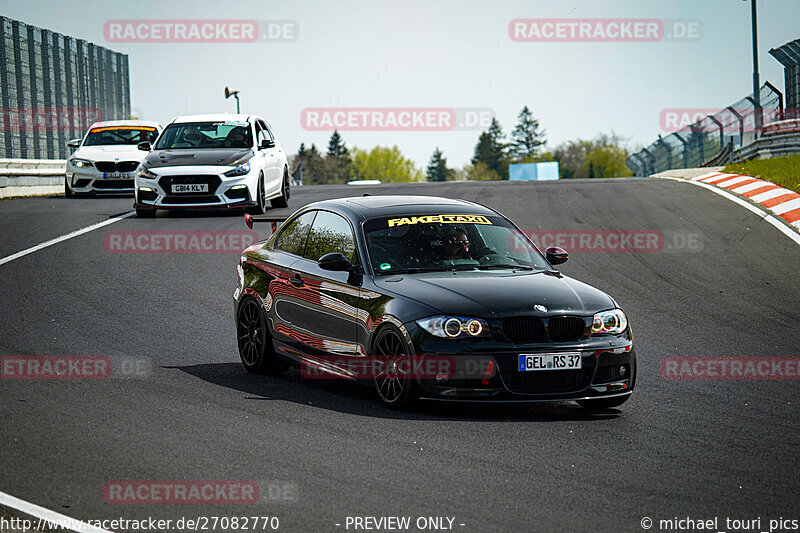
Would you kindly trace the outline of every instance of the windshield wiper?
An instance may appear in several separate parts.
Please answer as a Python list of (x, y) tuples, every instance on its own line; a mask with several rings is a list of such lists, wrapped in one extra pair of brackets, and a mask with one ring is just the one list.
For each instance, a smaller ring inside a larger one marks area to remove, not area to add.
[(482, 265), (475, 267), (480, 270), (502, 269), (525, 270), (536, 270), (533, 266), (517, 264), (493, 264), (489, 265)]

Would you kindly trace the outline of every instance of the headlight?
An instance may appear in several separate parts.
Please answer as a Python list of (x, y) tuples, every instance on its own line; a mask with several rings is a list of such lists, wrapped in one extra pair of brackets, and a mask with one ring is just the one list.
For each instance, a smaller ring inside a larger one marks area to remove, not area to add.
[(241, 165), (240, 165), (233, 169), (224, 173), (225, 176), (230, 177), (240, 176), (249, 173), (251, 166), (249, 161)]
[(593, 335), (612, 334), (621, 334), (627, 329), (628, 323), (626, 316), (621, 309), (614, 309), (595, 314), (593, 318), (593, 322), (591, 331)]
[(81, 159), (71, 159), (70, 162), (74, 167), (78, 168), (91, 167), (93, 166), (92, 162), (87, 160)]
[(482, 337), (490, 336), (490, 330), (487, 322), (481, 319), (465, 317), (443, 316), (436, 316), (418, 320), (415, 323), (432, 335), (439, 337), (457, 339), (457, 338)]
[(153, 179), (159, 178), (158, 177), (158, 175), (152, 172), (148, 169), (142, 165), (140, 165), (137, 171), (137, 175), (142, 178)]

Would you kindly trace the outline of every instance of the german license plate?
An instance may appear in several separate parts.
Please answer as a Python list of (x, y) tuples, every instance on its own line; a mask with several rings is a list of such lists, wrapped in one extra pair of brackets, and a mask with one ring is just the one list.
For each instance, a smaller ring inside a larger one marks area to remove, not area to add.
[(103, 179), (133, 179), (134, 176), (132, 172), (107, 172), (103, 174)]
[(209, 186), (206, 182), (206, 184), (172, 184), (172, 193), (190, 193), (209, 192)]
[(522, 354), (518, 356), (519, 367), (519, 371), (540, 371), (563, 370), (569, 370), (580, 369), (582, 364), (580, 353), (553, 353), (551, 354)]

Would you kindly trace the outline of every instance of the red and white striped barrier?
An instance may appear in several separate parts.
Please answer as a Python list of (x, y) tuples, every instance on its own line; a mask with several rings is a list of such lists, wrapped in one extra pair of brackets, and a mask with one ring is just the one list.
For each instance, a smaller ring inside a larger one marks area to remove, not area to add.
[(697, 176), (691, 179), (731, 191), (747, 198), (752, 202), (759, 204), (775, 215), (783, 219), (800, 231), (800, 194), (765, 180), (744, 175), (721, 173), (716, 172)]

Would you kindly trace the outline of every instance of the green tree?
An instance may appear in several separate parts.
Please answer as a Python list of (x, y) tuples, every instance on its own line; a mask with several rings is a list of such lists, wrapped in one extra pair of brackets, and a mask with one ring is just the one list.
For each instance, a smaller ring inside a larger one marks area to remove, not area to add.
[(368, 152), (357, 148), (353, 149), (352, 163), (350, 169), (350, 175), (352, 179), (360, 180), (367, 179), (377, 179), (384, 183), (391, 182), (409, 182), (424, 181), (424, 174), (416, 168), (412, 161), (404, 157), (397, 146), (385, 147), (377, 146)]
[(538, 120), (534, 118), (528, 107), (524, 106), (518, 117), (518, 122), (512, 132), (511, 137), (510, 149), (511, 155), (515, 160), (524, 160), (538, 156), (539, 148), (545, 144), (545, 131), (540, 129), (540, 124)]
[(493, 170), (488, 167), (485, 162), (479, 161), (471, 165), (469, 165), (464, 168), (463, 173), (464, 178), (470, 181), (495, 181), (504, 179), (503, 177)]
[(348, 150), (339, 133), (335, 130), (331, 136), (329, 141), (327, 154), (328, 156), (337, 158), (350, 156)]
[(326, 182), (332, 184), (345, 184), (349, 179), (351, 168), (351, 161), (350, 154), (341, 136), (338, 131), (334, 131), (329, 141), (327, 153), (324, 159)]
[(560, 176), (562, 179), (579, 178), (625, 177), (633, 175), (626, 163), (629, 151), (625, 144), (625, 139), (613, 133), (598, 135), (594, 140), (575, 140), (564, 143), (555, 149), (553, 155), (559, 163)]
[(595, 146), (587, 155), (586, 159), (590, 169), (591, 173), (590, 177), (604, 178), (611, 177), (624, 177), (631, 176), (632, 172), (626, 163), (628, 152), (623, 148), (614, 144)]
[(310, 148), (306, 148), (302, 143), (297, 154), (292, 157), (291, 168), (295, 169), (302, 164), (303, 171), (303, 184), (323, 184), (328, 183), (325, 161), (313, 143)]
[(426, 170), (427, 180), (433, 182), (446, 181), (453, 171), (447, 167), (447, 161), (440, 150), (436, 147), (432, 155), (428, 166)]
[(474, 165), (482, 161), (489, 169), (501, 176), (507, 176), (508, 159), (507, 150), (507, 146), (504, 141), (504, 136), (501, 125), (496, 118), (492, 118), (492, 122), (486, 132), (482, 132), (476, 145), (474, 151), (474, 155), (471, 163)]

